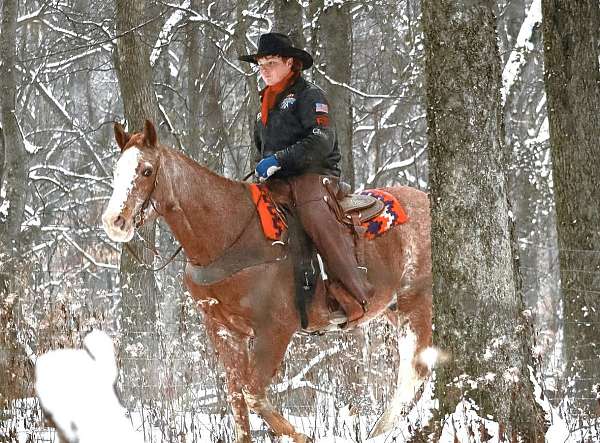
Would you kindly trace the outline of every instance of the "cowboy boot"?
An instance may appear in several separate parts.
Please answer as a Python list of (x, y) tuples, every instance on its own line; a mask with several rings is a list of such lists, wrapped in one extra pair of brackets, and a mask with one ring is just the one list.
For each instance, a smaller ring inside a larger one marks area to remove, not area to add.
[(290, 180), (296, 211), (304, 228), (315, 244), (328, 266), (328, 272), (340, 281), (345, 288), (357, 299), (366, 313), (368, 302), (374, 292), (374, 288), (366, 279), (357, 262), (354, 250), (354, 243), (350, 232), (334, 215), (327, 202), (330, 197), (322, 182), (322, 177), (315, 174), (306, 174)]
[(365, 314), (362, 306), (342, 285), (337, 282), (331, 282), (327, 287), (328, 292), (333, 296), (342, 308), (344, 312), (336, 311), (332, 312), (329, 317), (329, 322), (332, 324), (341, 325), (349, 323), (359, 319)]

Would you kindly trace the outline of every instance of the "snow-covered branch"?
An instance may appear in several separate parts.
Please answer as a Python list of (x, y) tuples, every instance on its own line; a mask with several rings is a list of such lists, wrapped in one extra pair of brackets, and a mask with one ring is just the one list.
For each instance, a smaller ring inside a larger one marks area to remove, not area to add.
[(189, 3), (187, 7), (183, 5), (178, 5), (170, 3), (162, 3), (167, 6), (181, 11), (190, 14), (188, 21), (191, 22), (197, 22), (207, 24), (226, 35), (228, 37), (233, 37), (233, 31), (229, 28), (232, 26), (228, 26), (224, 23), (216, 20), (207, 15), (203, 15), (194, 10), (189, 8)]
[(278, 392), (283, 392), (289, 389), (296, 389), (303, 386), (307, 386), (307, 381), (304, 380), (305, 375), (316, 365), (328, 357), (334, 355), (339, 352), (340, 348), (338, 344), (330, 348), (320, 352), (317, 356), (313, 357), (301, 371), (292, 378), (283, 382), (273, 386), (273, 392), (280, 393)]
[(331, 84), (334, 85), (341, 86), (360, 96), (364, 98), (371, 98), (394, 99), (399, 98), (396, 96), (384, 94), (369, 94), (359, 90), (351, 86), (344, 82), (339, 82), (328, 75), (322, 70), (317, 67), (314, 68)]
[(89, 181), (93, 181), (98, 183), (104, 186), (108, 189), (113, 190), (109, 182), (110, 177), (99, 177), (94, 175), (88, 174), (77, 173), (60, 166), (50, 165), (44, 165), (38, 164), (33, 166), (29, 168), (30, 174), (42, 170), (48, 170), (52, 171), (57, 172), (67, 177)]
[(162, 49), (170, 43), (174, 35), (177, 25), (184, 17), (190, 5), (190, 0), (183, 0), (183, 2), (177, 7), (175, 11), (167, 20), (163, 26), (155, 43), (150, 58), (150, 62), (151, 66), (154, 66), (162, 51)]
[(414, 164), (418, 158), (420, 158), (426, 150), (426, 147), (422, 147), (418, 152), (411, 156), (403, 160), (390, 163), (387, 163), (374, 174), (370, 175), (367, 181), (367, 185), (372, 185), (376, 179), (380, 176), (385, 173), (395, 173), (408, 167)]
[(62, 232), (63, 238), (77, 250), (81, 253), (84, 258), (94, 265), (98, 267), (111, 269), (118, 270), (119, 268), (118, 266), (106, 263), (101, 263), (96, 261), (94, 257), (93, 257), (77, 244), (66, 232)]
[(78, 127), (77, 119), (69, 114), (65, 107), (57, 100), (49, 89), (37, 79), (37, 77), (33, 72), (27, 71), (23, 71), (31, 80), (34, 85), (51, 106), (57, 111), (64, 123), (76, 130), (77, 133), (82, 140), (84, 146), (90, 154), (95, 165), (102, 174), (108, 177), (108, 173), (99, 157), (93, 144), (86, 134)]
[(36, 10), (22, 16), (17, 19), (17, 28), (25, 25), (31, 22), (37, 22), (41, 20), (44, 16), (47, 5), (45, 4)]
[(526, 61), (525, 53), (532, 49), (531, 40), (535, 26), (542, 22), (541, 0), (533, 0), (524, 20), (516, 40), (515, 45), (503, 70), (502, 77), (502, 104), (504, 105), (512, 87), (516, 81), (521, 69)]

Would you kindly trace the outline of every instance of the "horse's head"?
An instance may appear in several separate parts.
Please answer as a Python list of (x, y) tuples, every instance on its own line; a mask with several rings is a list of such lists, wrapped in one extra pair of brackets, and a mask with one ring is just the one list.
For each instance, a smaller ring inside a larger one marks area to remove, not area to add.
[(156, 129), (150, 121), (146, 120), (143, 133), (128, 134), (119, 123), (115, 123), (114, 128), (116, 141), (121, 151), (121, 155), (116, 164), (114, 172), (113, 193), (102, 217), (103, 226), (108, 236), (114, 241), (125, 242), (132, 240), (135, 229), (150, 217), (152, 210), (151, 199), (156, 183), (156, 176), (158, 171), (160, 160)]

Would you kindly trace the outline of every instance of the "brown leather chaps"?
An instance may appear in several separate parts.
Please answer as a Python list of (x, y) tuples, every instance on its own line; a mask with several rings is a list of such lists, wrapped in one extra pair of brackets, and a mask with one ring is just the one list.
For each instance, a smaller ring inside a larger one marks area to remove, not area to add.
[[(274, 180), (273, 186), (268, 185), (277, 200), (277, 193), (288, 193), (285, 184), (289, 185), (289, 194), (290, 202), (304, 229), (315, 245), (325, 262), (330, 279), (337, 280), (352, 294), (366, 312), (368, 302), (374, 291), (373, 286), (367, 281), (365, 272), (360, 270), (354, 250), (354, 244), (350, 230), (339, 221), (330, 207), (332, 203), (337, 205), (337, 201), (331, 202), (332, 196), (324, 184), (323, 180), (329, 181), (329, 189), (333, 186), (337, 189), (338, 178), (313, 174), (305, 174), (283, 180)], [(330, 283), (330, 291), (346, 312), (350, 321), (362, 316), (362, 312), (357, 313), (355, 307), (349, 305), (345, 291), (334, 283)]]

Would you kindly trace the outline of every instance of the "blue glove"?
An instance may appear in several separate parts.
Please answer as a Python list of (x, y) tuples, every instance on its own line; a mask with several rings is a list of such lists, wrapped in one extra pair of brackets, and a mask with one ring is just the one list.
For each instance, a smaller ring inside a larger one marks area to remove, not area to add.
[(281, 167), (275, 155), (270, 155), (259, 162), (256, 167), (255, 172), (256, 175), (259, 179), (262, 182), (268, 179), (272, 175), (276, 172), (281, 169)]

